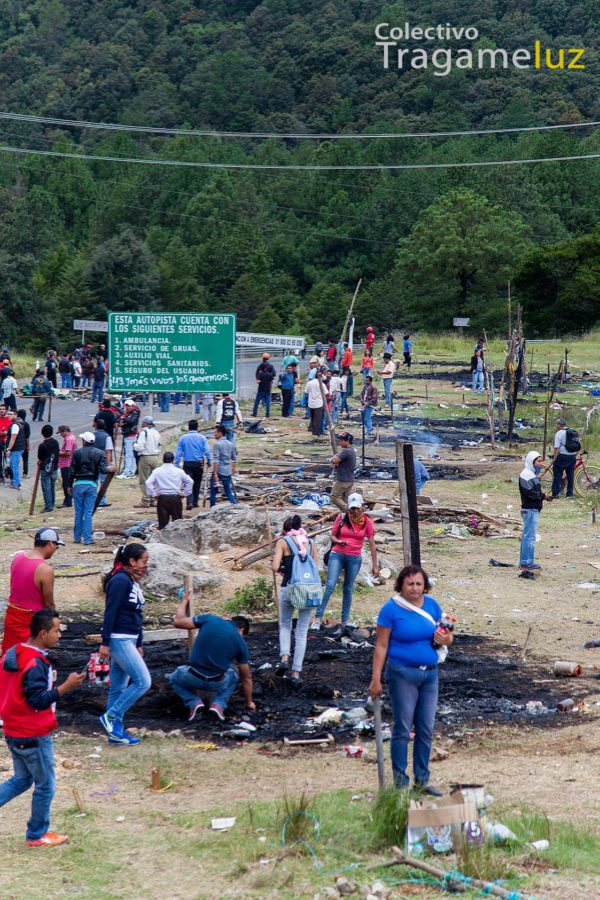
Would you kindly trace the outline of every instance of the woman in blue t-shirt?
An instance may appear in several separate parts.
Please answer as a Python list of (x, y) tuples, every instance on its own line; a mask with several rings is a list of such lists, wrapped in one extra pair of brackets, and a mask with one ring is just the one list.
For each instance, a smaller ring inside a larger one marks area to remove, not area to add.
[(415, 733), (413, 759), (414, 783), (432, 796), (442, 796), (441, 792), (429, 785), (429, 762), (438, 694), (438, 647), (449, 646), (453, 639), (451, 633), (439, 628), (443, 612), (437, 601), (425, 593), (431, 586), (426, 572), (420, 566), (408, 565), (399, 572), (395, 587), (397, 592), (380, 610), (377, 623), (377, 640), (373, 661), (372, 679), (369, 691), (372, 698), (382, 695), (382, 671), (387, 657), (386, 677), (394, 718), (391, 746), (391, 754), (394, 783), (399, 788), (407, 787), (409, 783), (407, 772), (409, 736), (413, 723)]

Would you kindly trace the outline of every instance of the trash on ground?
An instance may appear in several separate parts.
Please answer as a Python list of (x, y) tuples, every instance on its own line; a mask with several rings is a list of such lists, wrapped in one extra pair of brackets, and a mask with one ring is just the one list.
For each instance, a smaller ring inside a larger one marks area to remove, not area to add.
[(213, 818), (211, 821), (211, 826), (212, 830), (228, 830), (234, 826), (236, 821), (236, 817), (225, 817), (223, 818)]

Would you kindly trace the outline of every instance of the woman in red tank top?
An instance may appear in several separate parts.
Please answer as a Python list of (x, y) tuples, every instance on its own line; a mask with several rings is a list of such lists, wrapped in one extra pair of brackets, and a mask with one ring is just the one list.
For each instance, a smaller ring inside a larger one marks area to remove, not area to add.
[(28, 641), (30, 621), (33, 613), (45, 607), (54, 608), (53, 590), (54, 586), (54, 573), (48, 561), (59, 545), (64, 545), (54, 528), (42, 528), (35, 534), (34, 547), (31, 551), (22, 551), (16, 554), (11, 565), (10, 590), (4, 625), (4, 632), (1, 651), (2, 656), (13, 646), (18, 643)]

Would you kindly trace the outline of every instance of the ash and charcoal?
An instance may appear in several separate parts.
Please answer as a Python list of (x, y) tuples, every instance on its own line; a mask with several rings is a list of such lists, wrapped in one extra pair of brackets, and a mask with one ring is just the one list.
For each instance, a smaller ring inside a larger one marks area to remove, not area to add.
[[(128, 724), (165, 732), (183, 728), (188, 735), (224, 739), (240, 720), (248, 720), (258, 729), (250, 738), (261, 741), (312, 738), (331, 732), (338, 742), (348, 742), (356, 723), (343, 721), (314, 726), (309, 721), (331, 707), (345, 712), (367, 704), (375, 637), (373, 628), (361, 633), (349, 631), (336, 638), (332, 629), (309, 633), (302, 688), (296, 690), (289, 680), (274, 674), (278, 661), (278, 636), (275, 623), (270, 623), (263, 631), (251, 632), (248, 642), (255, 686), (256, 714), (246, 713), (240, 693), (233, 695), (225, 723), (221, 725), (205, 715), (188, 726), (186, 711), (167, 683), (166, 675), (187, 661), (187, 646), (185, 640), (146, 644), (146, 660), (153, 678), (152, 689), (132, 708)], [(523, 723), (540, 726), (573, 723), (573, 718), (556, 712), (557, 704), (566, 695), (563, 681), (546, 683), (549, 675), (544, 663), (521, 663), (518, 650), (482, 637), (458, 635), (448, 660), (440, 670), (439, 730), (453, 734), (459, 726), (476, 727), (478, 723)], [(98, 716), (105, 710), (107, 687), (85, 683), (82, 689), (66, 696), (61, 703), (61, 726), (86, 734), (99, 731)], [(99, 631), (99, 620), (70, 623), (53, 658), (61, 680), (73, 669), (83, 670), (92, 648), (84, 646), (83, 635)], [(391, 711), (384, 702), (387, 720), (391, 722)]]

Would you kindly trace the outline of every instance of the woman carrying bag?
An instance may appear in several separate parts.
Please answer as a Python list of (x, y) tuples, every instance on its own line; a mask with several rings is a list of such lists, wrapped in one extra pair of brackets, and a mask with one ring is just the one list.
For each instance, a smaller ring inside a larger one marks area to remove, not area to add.
[(355, 492), (348, 495), (348, 512), (337, 517), (333, 525), (331, 537), (332, 545), (327, 560), (327, 577), (323, 599), (317, 610), (316, 617), (311, 626), (311, 630), (319, 630), (322, 626), (322, 622), (326, 607), (342, 572), (344, 573), (341, 628), (350, 624), (350, 616), (352, 601), (352, 591), (362, 563), (362, 547), (367, 539), (372, 559), (372, 573), (375, 577), (380, 573), (374, 535), (374, 526), (372, 521), (365, 513), (363, 496)]
[(420, 566), (410, 565), (401, 569), (396, 582), (396, 593), (380, 610), (377, 623), (377, 640), (373, 660), (372, 679), (369, 690), (372, 699), (382, 695), (382, 672), (387, 656), (386, 679), (393, 712), (393, 725), (391, 745), (392, 768), (395, 786), (399, 788), (409, 787), (409, 778), (407, 772), (410, 733), (413, 726), (415, 733), (413, 759), (414, 785), (432, 796), (442, 796), (441, 792), (429, 785), (429, 763), (438, 695), (438, 666), (447, 654), (447, 648), (453, 641), (452, 633), (441, 626), (443, 612), (437, 601), (425, 593), (431, 586), (426, 572)]
[(105, 660), (110, 659), (110, 684), (106, 711), (99, 720), (108, 735), (110, 744), (138, 744), (141, 740), (125, 731), (123, 719), (130, 707), (148, 691), (151, 685), (151, 678), (143, 658), (142, 629), (144, 598), (139, 582), (146, 573), (148, 565), (148, 551), (142, 543), (132, 543), (120, 547), (115, 557), (113, 568), (104, 581), (106, 602), (102, 634), (102, 644), (99, 650), (100, 657)]
[(318, 568), (318, 558), (316, 546), (313, 540), (309, 539), (303, 527), (300, 516), (295, 515), (286, 519), (283, 524), (283, 537), (277, 541), (272, 564), (273, 573), (283, 572), (279, 603), (279, 627), (280, 661), (275, 674), (282, 676), (287, 674), (290, 668), (289, 664), (293, 615), (297, 608), (298, 614), (295, 636), (295, 644), (291, 675), (291, 683), (296, 689), (302, 685), (301, 674), (306, 647), (309, 624), (314, 608), (321, 602), (322, 589)]

